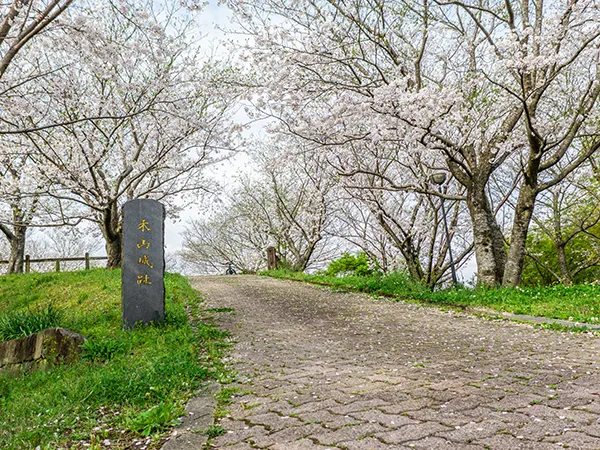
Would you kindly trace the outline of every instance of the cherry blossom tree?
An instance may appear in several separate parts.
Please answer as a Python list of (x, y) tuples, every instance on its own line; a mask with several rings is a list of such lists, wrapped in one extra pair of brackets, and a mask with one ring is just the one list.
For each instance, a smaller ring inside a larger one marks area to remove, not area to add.
[(0, 230), (8, 241), (10, 246), (10, 252), (8, 268), (8, 273), (22, 273), (25, 251), (26, 234), (36, 215), (40, 200), (38, 187), (33, 179), (27, 176), (28, 172), (23, 170), (25, 165), (33, 163), (28, 160), (27, 153), (16, 157), (13, 151), (10, 156), (6, 155), (1, 163), (4, 171), (1, 177), (0, 187), (1, 191), (0, 195), (3, 201), (0, 205), (0, 211), (2, 211), (2, 217), (6, 218), (5, 222), (0, 222)]
[(253, 272), (266, 267), (266, 247), (275, 247), (282, 266), (295, 271), (303, 271), (308, 268), (317, 266), (331, 256), (329, 242), (331, 238), (329, 231), (335, 210), (335, 199), (331, 194), (335, 183), (329, 175), (328, 168), (324, 159), (311, 154), (293, 139), (281, 136), (272, 142), (264, 144), (254, 154), (253, 174), (240, 175), (237, 180), (237, 188), (232, 192), (229, 200), (219, 207), (219, 212), (206, 219), (191, 222), (186, 232), (183, 253), (188, 260), (207, 266), (216, 263), (216, 268), (227, 260), (231, 260), (244, 271)]
[(148, 2), (144, 5), (136, 0), (80, 0), (76, 2), (72, 0), (11, 0), (0, 5), (0, 107), (3, 111), (0, 115), (0, 135), (16, 135), (54, 128), (66, 123), (77, 123), (83, 121), (108, 119), (135, 115), (145, 110), (118, 112), (112, 111), (113, 116), (103, 111), (98, 115), (74, 118), (56, 117), (48, 113), (52, 103), (38, 87), (44, 83), (55, 82), (48, 77), (73, 62), (56, 50), (67, 40), (89, 31), (88, 39), (92, 41), (97, 30), (90, 23), (83, 29), (79, 20), (85, 20), (83, 10), (93, 8), (136, 15), (139, 11), (141, 19), (147, 14), (145, 5), (158, 5), (160, 2)]
[[(346, 150), (329, 154), (328, 160), (340, 178), (340, 184), (352, 198), (363, 203), (374, 219), (373, 227), (386, 234), (402, 256), (395, 261), (396, 268), (404, 267), (413, 278), (432, 288), (452, 269), (449, 255), (450, 243), (443, 232), (441, 202), (437, 195), (447, 197), (448, 221), (454, 255), (453, 265), (458, 269), (472, 253), (473, 243), (468, 237), (469, 225), (464, 205), (464, 189), (459, 183), (448, 181), (439, 192), (430, 177), (437, 167), (444, 167), (432, 159), (427, 159), (411, 153), (404, 144), (380, 142), (377, 146), (363, 146), (356, 142), (346, 146)], [(397, 184), (399, 180), (413, 188), (409, 189)], [(429, 190), (438, 195), (428, 194)]]
[(241, 199), (235, 196), (216, 207), (214, 213), (209, 213), (203, 218), (189, 221), (183, 234), (183, 248), (181, 252), (181, 256), (195, 273), (224, 273), (226, 262), (231, 261), (236, 269), (244, 273), (255, 273), (266, 269), (266, 260), (265, 251), (270, 244), (269, 235), (261, 224), (252, 220), (246, 212)]
[(16, 136), (10, 139), (4, 136), (0, 138), (0, 218), (0, 230), (9, 243), (10, 249), (9, 256), (8, 273), (22, 273), (26, 246), (26, 238), (28, 231), (32, 228), (44, 228), (78, 224), (81, 219), (81, 211), (74, 211), (72, 205), (45, 196), (46, 185), (31, 154), (31, 145), (21, 136)]
[[(498, 68), (483, 68), (487, 85), (501, 87), (512, 99), (512, 107), (502, 124), (502, 130), (508, 130), (507, 125), (514, 123), (510, 129), (512, 135), (523, 141), (517, 150), (519, 159), (521, 179), (509, 241), (510, 245), (503, 276), (504, 285), (515, 285), (520, 282), (525, 252), (525, 243), (536, 199), (539, 193), (559, 183), (600, 148), (600, 141), (597, 137), (598, 116), (597, 101), (600, 94), (599, 45), (600, 33), (596, 25), (600, 17), (597, 3), (593, 1), (578, 1), (560, 2), (550, 5), (540, 1), (526, 1), (519, 5), (508, 2), (500, 10), (500, 16), (490, 7), (481, 8), (476, 15), (474, 8), (466, 6), (460, 8), (472, 17), (473, 29), (485, 37), (487, 52), (495, 54)], [(505, 150), (504, 154), (515, 153)]]
[[(231, 0), (229, 4), (236, 12), (240, 25), (252, 38), (247, 55), (257, 73), (255, 105), (260, 114), (280, 120), (281, 129), (320, 144), (332, 152), (343, 152), (350, 143), (360, 142), (363, 149), (402, 142), (412, 152), (434, 161), (462, 186), (472, 225), (474, 249), (478, 266), (478, 281), (487, 285), (519, 284), (531, 216), (538, 194), (559, 182), (598, 149), (597, 99), (600, 92), (598, 38), (599, 9), (596, 0), (544, 2), (540, 0), (481, 0), (465, 2), (450, 0), (424, 0), (413, 2), (398, 0), (305, 1)], [(517, 198), (507, 239), (496, 217), (501, 206), (492, 190), (491, 178), (512, 173)], [(396, 179), (393, 184), (408, 191), (441, 195), (423, 183)], [(508, 161), (519, 169), (515, 172), (503, 169)], [(560, 163), (561, 171), (553, 170)]]
[[(10, 0), (0, 3), (0, 81), (4, 78), (18, 53), (43, 32), (72, 4), (74, 0)], [(8, 87), (2, 84), (0, 95), (6, 95)], [(36, 78), (40, 74), (31, 74), (30, 79)], [(24, 83), (31, 81), (26, 78), (18, 81)]]
[(384, 273), (402, 269), (402, 258), (398, 249), (390, 237), (378, 224), (376, 215), (367, 208), (363, 202), (351, 196), (338, 196), (338, 201), (344, 206), (339, 208), (332, 225), (331, 234), (348, 243), (352, 249), (357, 249), (366, 254), (372, 267)]
[(236, 93), (228, 88), (230, 78), (236, 74), (218, 62), (204, 59), (198, 43), (199, 34), (192, 17), (173, 9), (154, 14), (150, 3), (123, 3), (108, 6), (92, 3), (72, 18), (71, 33), (53, 48), (65, 65), (48, 76), (40, 89), (47, 108), (38, 107), (37, 113), (51, 123), (61, 125), (30, 131), (27, 135), (35, 150), (33, 155), (46, 187), (45, 194), (60, 200), (78, 203), (91, 211), (87, 218), (99, 224), (106, 243), (109, 268), (120, 267), (122, 259), (122, 236), (121, 205), (129, 199), (150, 197), (167, 203), (169, 214), (176, 215), (187, 199), (193, 199), (211, 187), (203, 173), (206, 166), (227, 157), (240, 130), (227, 119)]
[(528, 274), (531, 281), (534, 266), (541, 279), (567, 284), (595, 279), (600, 265), (600, 237), (598, 233), (600, 226), (600, 206), (598, 192), (599, 175), (596, 155), (585, 165), (565, 178), (562, 183), (556, 185), (541, 193), (532, 218), (533, 222), (532, 231), (528, 239), (527, 255), (530, 260)]
[[(35, 65), (25, 64), (23, 59), (19, 59), (31, 46), (37, 44), (41, 37), (57, 24), (60, 17), (74, 0), (12, 0), (0, 4), (0, 123), (13, 127), (11, 107), (24, 108), (25, 103), (13, 100), (19, 97), (15, 91), (44, 76), (46, 72)], [(27, 227), (34, 219), (39, 203), (36, 185), (30, 193), (25, 188), (32, 185), (31, 177), (23, 171), (26, 165), (32, 165), (27, 155), (17, 150), (14, 142), (8, 140), (1, 143), (2, 162), (0, 169), (2, 179), (1, 192), (2, 198), (7, 210), (3, 215), (3, 221), (0, 225), (0, 230), (10, 243), (9, 273), (22, 272)], [(4, 103), (7, 98), (11, 100), (11, 105)], [(9, 151), (8, 145), (14, 146)]]
[(334, 185), (327, 172), (324, 160), (310, 157), (308, 152), (288, 150), (287, 152), (276, 154), (264, 159), (259, 170), (264, 175), (254, 180), (250, 179), (244, 180), (239, 196), (244, 202), (245, 211), (254, 223), (260, 224), (269, 237), (270, 245), (274, 246), (283, 265), (295, 271), (302, 271), (322, 260), (323, 252), (327, 253), (328, 229), (333, 215), (334, 205), (330, 193)]

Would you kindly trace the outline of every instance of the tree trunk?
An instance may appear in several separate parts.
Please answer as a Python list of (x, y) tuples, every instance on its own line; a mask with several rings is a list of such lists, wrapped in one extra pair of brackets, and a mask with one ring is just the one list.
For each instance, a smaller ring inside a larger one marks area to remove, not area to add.
[(522, 274), (526, 250), (526, 244), (527, 236), (534, 208), (535, 202), (538, 192), (536, 188), (537, 184), (537, 176), (539, 161), (533, 160), (522, 184), (517, 201), (515, 211), (508, 255), (502, 283), (507, 287), (520, 285), (522, 278)]
[(117, 236), (113, 240), (106, 239), (107, 264), (107, 269), (116, 269), (122, 267), (123, 257), (122, 233), (117, 233)]
[(301, 258), (302, 259), (297, 260), (291, 265), (292, 267), (292, 271), (297, 272), (304, 272), (304, 271), (306, 268), (307, 264), (305, 260)]
[(27, 228), (23, 226), (16, 226), (14, 232), (9, 240), (11, 247), (8, 268), (8, 273), (23, 273), (25, 251), (26, 235)]
[[(0, 224), (0, 230), (5, 236), (9, 242), (11, 248), (8, 266), (8, 273), (23, 273), (23, 269), (25, 249), (27, 226), (23, 225), (14, 225), (11, 230), (7, 225)], [(16, 213), (14, 215), (15, 223), (22, 223), (22, 217)]]
[(123, 240), (121, 216), (119, 212), (116, 202), (113, 202), (108, 208), (103, 211), (103, 219), (100, 224), (102, 232), (106, 242), (107, 262), (107, 269), (116, 269), (122, 267), (123, 257)]
[(557, 253), (557, 257), (561, 278), (560, 282), (567, 285), (571, 285), (573, 281), (568, 266), (566, 255), (566, 244), (563, 242), (555, 242), (555, 246)]
[(471, 216), (473, 228), (473, 240), (477, 265), (477, 279), (479, 284), (490, 286), (497, 286), (501, 284), (506, 261), (506, 253), (504, 247), (504, 242), (502, 232), (497, 223), (485, 191), (485, 183), (474, 183), (469, 188), (467, 192), (467, 204)]
[(381, 212), (379, 212), (376, 217), (384, 232), (389, 236), (396, 247), (401, 253), (405, 261), (410, 277), (419, 282), (425, 282), (425, 277), (418, 256), (413, 247), (411, 237), (407, 236), (399, 237), (388, 223)]
[(307, 249), (303, 253), (299, 253), (293, 266), (293, 270), (299, 272), (304, 272), (306, 269), (311, 259), (317, 244), (321, 239), (320, 235), (315, 241), (309, 243)]

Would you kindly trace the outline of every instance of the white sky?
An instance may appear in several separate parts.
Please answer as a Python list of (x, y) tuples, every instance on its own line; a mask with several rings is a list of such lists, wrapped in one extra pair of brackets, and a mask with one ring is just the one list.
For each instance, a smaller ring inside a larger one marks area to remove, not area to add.
[[(203, 30), (207, 35), (203, 42), (206, 43), (207, 48), (218, 47), (218, 40), (225, 38), (225, 34), (218, 29), (226, 27), (230, 24), (230, 12), (225, 5), (218, 5), (215, 0), (210, 0), (208, 4), (199, 15), (198, 20)], [(202, 218), (201, 204), (191, 206), (184, 211), (176, 221), (167, 218), (165, 225), (165, 238), (166, 252), (173, 253), (181, 249), (182, 245), (182, 233), (188, 220)], [(243, 154), (239, 154), (230, 160), (222, 163), (212, 168), (212, 177), (219, 181), (222, 185), (227, 186), (235, 173), (247, 164), (247, 155)], [(222, 195), (226, 195), (225, 190)]]

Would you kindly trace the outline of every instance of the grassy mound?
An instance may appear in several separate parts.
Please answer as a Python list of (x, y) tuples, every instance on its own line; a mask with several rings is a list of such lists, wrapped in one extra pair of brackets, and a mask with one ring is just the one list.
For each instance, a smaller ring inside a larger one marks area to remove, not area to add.
[(161, 432), (174, 425), (182, 414), (185, 402), (206, 379), (227, 376), (220, 362), (226, 335), (209, 323), (188, 322), (188, 312), (197, 317), (202, 300), (181, 275), (168, 274), (166, 278), (166, 319), (161, 325), (140, 327), (128, 332), (121, 329), (121, 271), (92, 270), (81, 272), (0, 276), (0, 324), (7, 330), (20, 328), (16, 324), (30, 324), (49, 311), (56, 320), (52, 326), (61, 326), (88, 336), (81, 361), (69, 366), (56, 366), (44, 371), (16, 374), (0, 374), (0, 449), (42, 448), (126, 448), (142, 438), (147, 448), (157, 447)]

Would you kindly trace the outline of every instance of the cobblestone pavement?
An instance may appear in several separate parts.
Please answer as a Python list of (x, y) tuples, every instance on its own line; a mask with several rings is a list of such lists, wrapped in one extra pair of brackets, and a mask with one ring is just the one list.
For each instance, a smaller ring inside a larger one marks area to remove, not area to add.
[(355, 450), (380, 449), (554, 449), (559, 448), (600, 449), (600, 338), (588, 335), (551, 332), (509, 322), (488, 321), (458, 313), (371, 298), (365, 295), (338, 293), (293, 282), (245, 276), (195, 278), (192, 283), (204, 295), (210, 307), (232, 307), (236, 312), (219, 314), (221, 324), (232, 332), (236, 342), (230, 359), (239, 374), (237, 385), (242, 391), (227, 408), (231, 413), (219, 423), (228, 431), (214, 440), (214, 447), (226, 449), (321, 450), (328, 447)]

